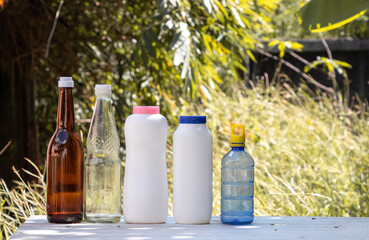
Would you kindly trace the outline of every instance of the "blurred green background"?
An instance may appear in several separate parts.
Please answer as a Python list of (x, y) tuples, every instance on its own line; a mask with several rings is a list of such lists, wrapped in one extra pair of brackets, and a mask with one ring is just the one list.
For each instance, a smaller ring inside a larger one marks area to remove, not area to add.
[[(178, 124), (179, 115), (199, 114), (208, 116), (208, 126), (214, 137), (214, 214), (220, 214), (220, 160), (229, 149), (229, 134), (231, 123), (245, 123), (247, 131), (247, 151), (254, 157), (256, 164), (255, 195), (255, 211), (257, 215), (367, 216), (369, 201), (367, 192), (369, 175), (367, 154), (369, 142), (366, 132), (369, 122), (366, 99), (352, 98), (356, 93), (347, 94), (351, 79), (346, 70), (355, 67), (326, 55), (316, 61), (306, 62), (295, 80), (280, 70), (285, 65), (284, 54), (298, 54), (304, 47), (292, 39), (318, 39), (346, 37), (368, 38), (368, 15), (363, 15), (347, 25), (325, 33), (312, 33), (300, 26), (295, 15), (306, 1), (282, 0), (216, 0), (100, 1), (96, 0), (74, 1), (13, 0), (0, 2), (0, 93), (1, 104), (0, 127), (0, 175), (2, 179), (0, 201), (2, 211), (1, 230), (4, 236), (10, 235), (24, 219), (26, 215), (45, 212), (44, 185), (43, 176), (48, 141), (55, 130), (58, 95), (57, 81), (59, 76), (73, 76), (75, 82), (74, 99), (78, 133), (86, 139), (94, 100), (94, 84), (112, 84), (115, 112), (122, 148), (122, 162), (124, 158), (124, 120), (131, 114), (133, 105), (159, 105), (170, 126), (168, 141), (168, 176), (171, 189), (172, 135)], [(278, 64), (272, 77), (267, 74), (250, 77), (248, 63), (260, 61), (261, 57), (274, 58)], [(319, 70), (330, 84), (321, 87), (309, 73), (311, 69)], [(278, 49), (276, 54), (267, 53), (273, 46)], [(11, 170), (13, 165), (19, 171), (19, 176)]]

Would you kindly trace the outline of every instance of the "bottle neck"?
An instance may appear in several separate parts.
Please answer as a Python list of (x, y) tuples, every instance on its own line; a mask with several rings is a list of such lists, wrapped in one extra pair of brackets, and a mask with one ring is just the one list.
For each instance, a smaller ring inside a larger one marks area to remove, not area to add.
[(232, 145), (231, 150), (234, 151), (244, 151), (245, 146), (244, 148), (244, 146), (240, 147), (233, 147)]
[(111, 104), (111, 100), (109, 98), (105, 98), (100, 96), (96, 96), (96, 98), (93, 115), (92, 118), (92, 122), (96, 123), (96, 121), (100, 122), (101, 121), (108, 120), (110, 116), (111, 112), (111, 108), (112, 108)]
[(96, 95), (96, 101), (100, 100), (105, 101), (111, 101), (111, 95), (105, 94), (107, 95), (100, 94), (102, 95)]
[(74, 88), (60, 88), (59, 100), (58, 109), (57, 128), (59, 129), (62, 128), (72, 132), (76, 131), (75, 130), (75, 122), (74, 111), (73, 100), (72, 89)]
[(97, 96), (96, 99), (94, 110), (94, 115), (96, 115), (102, 117), (107, 117), (107, 114), (111, 114), (112, 110), (112, 102), (109, 96)]

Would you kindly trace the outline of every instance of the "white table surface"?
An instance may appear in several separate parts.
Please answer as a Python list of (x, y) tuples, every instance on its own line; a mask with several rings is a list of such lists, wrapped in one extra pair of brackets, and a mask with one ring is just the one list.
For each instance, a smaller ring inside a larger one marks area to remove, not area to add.
[(369, 239), (369, 218), (320, 217), (278, 217), (256, 216), (253, 224), (238, 226), (221, 224), (218, 216), (213, 216), (210, 225), (183, 225), (175, 224), (173, 217), (168, 217), (166, 224), (125, 224), (123, 220), (119, 223), (113, 224), (95, 224), (91, 223), (69, 224), (51, 224), (47, 222), (46, 216), (36, 215), (29, 218), (16, 232), (11, 239), (62, 239), (66, 238), (71, 239), (116, 239), (133, 240), (166, 239), (230, 239), (234, 240), (241, 239), (249, 240), (254, 239), (322, 239), (327, 240), (332, 239), (336, 240), (343, 239)]

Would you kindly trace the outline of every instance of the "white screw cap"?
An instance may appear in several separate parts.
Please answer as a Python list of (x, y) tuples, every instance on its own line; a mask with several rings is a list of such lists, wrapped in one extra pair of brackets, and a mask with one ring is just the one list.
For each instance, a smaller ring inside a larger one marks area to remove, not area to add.
[(106, 95), (111, 96), (111, 85), (102, 84), (99, 84), (95, 85), (95, 95), (97, 96)]
[(58, 87), (61, 88), (73, 88), (74, 86), (74, 82), (72, 77), (60, 77), (58, 83)]

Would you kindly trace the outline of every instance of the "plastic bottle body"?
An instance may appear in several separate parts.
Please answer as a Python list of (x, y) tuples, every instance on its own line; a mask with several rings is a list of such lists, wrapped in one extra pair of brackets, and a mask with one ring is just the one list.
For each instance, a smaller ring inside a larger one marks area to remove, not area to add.
[(173, 136), (173, 212), (176, 223), (181, 224), (206, 224), (210, 221), (212, 214), (212, 137), (211, 133), (205, 124), (180, 124)]
[(75, 132), (74, 123), (74, 113), (73, 104), (72, 87), (64, 88), (60, 89), (58, 113), (57, 129), (50, 140), (47, 153), (47, 218), (50, 223), (77, 223), (82, 221), (83, 215), (83, 147), (79, 137)]
[(224, 156), (222, 160), (221, 181), (221, 220), (223, 223), (237, 225), (253, 223), (254, 218), (254, 161), (248, 153), (244, 151), (244, 147), (232, 147), (232, 150)]
[(119, 151), (120, 143), (115, 121), (110, 97), (98, 96), (96, 102), (94, 111), (87, 140), (87, 156), (84, 164), (85, 172), (85, 203), (84, 216), (86, 221), (91, 222), (99, 222), (106, 223), (119, 222), (121, 217), (121, 162), (119, 156)]
[(166, 146), (168, 130), (167, 122), (164, 116), (157, 114), (132, 114), (127, 119), (125, 125), (126, 153), (126, 159), (124, 183), (123, 194), (123, 214), (125, 222), (130, 223), (162, 223), (166, 221), (168, 214), (168, 189), (166, 159)]

